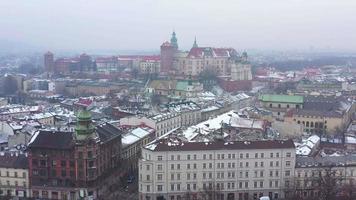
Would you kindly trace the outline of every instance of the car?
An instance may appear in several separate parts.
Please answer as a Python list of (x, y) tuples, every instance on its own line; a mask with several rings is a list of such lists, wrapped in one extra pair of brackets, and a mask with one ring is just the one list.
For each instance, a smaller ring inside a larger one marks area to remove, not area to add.
[(134, 176), (129, 176), (127, 180), (127, 183), (132, 183), (134, 180)]

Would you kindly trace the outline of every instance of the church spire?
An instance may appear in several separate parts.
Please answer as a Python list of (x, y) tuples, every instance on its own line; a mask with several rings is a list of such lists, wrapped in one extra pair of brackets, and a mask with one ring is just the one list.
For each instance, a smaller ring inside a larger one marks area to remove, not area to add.
[(178, 49), (178, 45), (175, 31), (173, 31), (172, 36), (170, 42), (171, 40), (171, 45), (176, 49)]
[(193, 48), (197, 48), (198, 47), (196, 39), (196, 35), (195, 37), (193, 47)]

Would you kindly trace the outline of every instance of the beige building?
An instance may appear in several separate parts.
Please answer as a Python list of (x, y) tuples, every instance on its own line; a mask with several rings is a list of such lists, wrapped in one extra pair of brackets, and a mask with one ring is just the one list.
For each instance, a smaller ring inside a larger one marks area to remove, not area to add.
[(251, 65), (248, 61), (247, 58), (247, 54), (245, 51), (241, 57), (241, 60), (238, 62), (232, 62), (231, 65), (231, 80), (236, 81), (248, 80), (252, 80), (252, 76)]
[(145, 74), (155, 74), (160, 72), (160, 61), (159, 57), (152, 56), (150, 57), (146, 56), (148, 57), (145, 57), (141, 60), (139, 65), (140, 73)]
[[(322, 176), (324, 181), (335, 181), (334, 186), (336, 190), (341, 191), (343, 185), (348, 184), (354, 184), (356, 180), (356, 157), (350, 154), (350, 155), (337, 156), (315, 157), (297, 157), (296, 162), (295, 175), (295, 179), (286, 189), (287, 192), (289, 188), (291, 195), (295, 195), (302, 199), (320, 197), (322, 192), (320, 188), (327, 189), (320, 180)], [(296, 194), (292, 194), (295, 190)]]
[(151, 128), (155, 129), (156, 138), (167, 133), (172, 130), (180, 127), (181, 125), (181, 114), (179, 113), (163, 113), (161, 114), (155, 115), (150, 117), (142, 116), (131, 116), (120, 119), (120, 125), (126, 126), (124, 125), (134, 126), (145, 125), (150, 127)]
[(13, 153), (6, 153), (2, 152), (0, 155), (0, 196), (23, 197), (30, 197), (29, 180), (28, 164), (27, 155), (23, 154)]
[(295, 148), (292, 140), (280, 141), (254, 141), (226, 142), (222, 141), (214, 142), (185, 142), (172, 139), (163, 139), (151, 143), (142, 149), (142, 158), (139, 162), (139, 195), (141, 200), (145, 200), (168, 199), (172, 200), (187, 199), (218, 199), (225, 200), (242, 199), (244, 200), (255, 199), (262, 196), (269, 196), (273, 199), (281, 199), (285, 196), (284, 192), (285, 184), (289, 184), (294, 175), (295, 157)]
[(154, 134), (154, 129), (147, 127), (139, 127), (128, 131), (126, 134), (122, 135), (122, 140), (121, 138), (122, 146), (121, 157), (124, 161), (125, 165), (126, 168), (132, 170), (137, 169), (137, 164), (138, 160), (141, 156), (141, 148), (147, 144), (151, 141)]
[(278, 119), (284, 119), (284, 116), (288, 110), (293, 109), (299, 109), (303, 108), (304, 98), (303, 96), (289, 95), (282, 95), (268, 94), (264, 94), (259, 97), (259, 100), (263, 108), (264, 108), (272, 112), (273, 117), (277, 118)]
[(289, 113), (285, 118), (285, 121), (289, 122), (293, 122), (298, 124), (302, 124), (305, 132), (313, 134), (314, 133), (322, 133), (333, 134), (339, 132), (344, 129), (348, 126), (351, 120), (351, 116), (355, 111), (356, 105), (353, 103), (341, 98), (317, 96), (318, 97), (308, 96), (304, 98), (303, 109), (299, 109)]
[(218, 75), (230, 75), (231, 69), (231, 64), (229, 60), (233, 57), (238, 55), (235, 49), (231, 48), (223, 48), (201, 47), (196, 47), (191, 48), (188, 54), (183, 56), (180, 54), (177, 56), (175, 56), (175, 60), (176, 70), (177, 68), (180, 75), (189, 75), (196, 76), (205, 70), (211, 70)]

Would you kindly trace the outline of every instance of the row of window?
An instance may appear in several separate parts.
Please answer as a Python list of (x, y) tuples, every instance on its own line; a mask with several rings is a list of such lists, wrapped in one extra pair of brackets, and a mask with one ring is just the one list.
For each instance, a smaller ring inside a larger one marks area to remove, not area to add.
[[(188, 163), (187, 165), (186, 163), (186, 169), (189, 170), (193, 169), (197, 169), (197, 163), (193, 163), (193, 164)], [(203, 163), (202, 166), (203, 169), (212, 169), (213, 167), (213, 163)], [(181, 164), (171, 164), (170, 167), (171, 170), (180, 170), (181, 168)], [(280, 162), (278, 161), (270, 161), (269, 164), (270, 167), (278, 167), (280, 166)], [(240, 162), (239, 165), (240, 168), (246, 167), (246, 168), (250, 167), (250, 162)], [(254, 168), (255, 167), (265, 167), (264, 162), (255, 162)], [(225, 163), (217, 163), (216, 166), (217, 169), (224, 169), (225, 167)], [(235, 169), (235, 163), (229, 163), (231, 162), (227, 163), (227, 168), (230, 169)], [(163, 170), (163, 166), (162, 164), (158, 164), (157, 167), (157, 171), (161, 171)], [(291, 167), (291, 161), (285, 161), (285, 166), (287, 167)], [(146, 165), (146, 170), (149, 171), (150, 169), (150, 165)]]
[[(229, 183), (220, 182), (216, 183), (215, 188), (218, 189), (225, 189), (225, 185), (227, 189), (249, 189), (249, 181), (241, 181), (237, 183), (239, 184), (235, 184), (235, 182), (227, 182)], [(197, 184), (195, 183), (188, 183), (186, 184), (186, 188), (184, 190), (181, 186), (181, 183), (173, 183), (171, 184), (170, 185), (170, 191), (174, 191), (189, 190), (196, 191), (197, 189)], [(263, 188), (265, 187), (264, 182), (265, 181), (253, 181), (253, 184), (252, 188)], [(276, 188), (280, 187), (279, 181), (277, 180), (270, 180), (268, 186), (270, 188)], [(203, 190), (214, 189), (213, 183), (211, 182), (204, 182), (203, 185)], [(161, 192), (164, 188), (164, 186), (158, 183), (157, 187), (157, 191)], [(150, 192), (151, 188), (151, 185), (146, 185), (146, 192)], [(289, 187), (289, 181), (286, 181), (285, 184), (286, 187)], [(142, 184), (141, 186), (141, 192), (142, 190)]]
[[(234, 159), (236, 158), (236, 154), (217, 154), (217, 159), (219, 160), (230, 159)], [(199, 157), (195, 154), (191, 155), (190, 154), (186, 155), (186, 160), (197, 160), (198, 158)], [(279, 152), (275, 153), (271, 152), (269, 155), (269, 158), (278, 158), (280, 157), (280, 153)], [(209, 159), (212, 160), (213, 160), (213, 154), (210, 154), (208, 155), (204, 153), (202, 159), (205, 160)], [(250, 158), (250, 153), (244, 153), (246, 154), (240, 153), (239, 156), (240, 159), (246, 158)], [(255, 153), (254, 156), (254, 158), (265, 158), (265, 153)], [(181, 155), (171, 155), (170, 161), (171, 160), (181, 160)], [(159, 161), (163, 160), (163, 156), (157, 156), (157, 160)], [(285, 156), (287, 157), (291, 157), (291, 152), (287, 152)]]
[(0, 187), (1, 185), (10, 186), (20, 186), (26, 187), (27, 185), (25, 180), (24, 182), (23, 180), (22, 185), (19, 185), (19, 182), (18, 181), (14, 181), (14, 184), (12, 185), (10, 181), (8, 180), (4, 181), (0, 179)]
[[(218, 179), (224, 179), (226, 173), (227, 177), (228, 178), (235, 178), (235, 172), (216, 172), (216, 176), (214, 176)], [(263, 178), (265, 175), (264, 170), (259, 170), (254, 171), (254, 178)], [(203, 172), (202, 174), (202, 178), (205, 179), (210, 179), (214, 178), (213, 176), (214, 172)], [(181, 173), (171, 173), (170, 176), (170, 180), (181, 180)], [(197, 178), (197, 173), (186, 173), (186, 179), (189, 180), (196, 180)], [(239, 174), (239, 178), (249, 178), (250, 174), (249, 170), (244, 172), (240, 171)], [(279, 177), (279, 171), (277, 170), (270, 170), (269, 173), (269, 177)], [(163, 174), (157, 174), (157, 180), (162, 182), (163, 178)], [(292, 176), (291, 175), (291, 170), (287, 170), (284, 172), (286, 177)], [(146, 175), (146, 181), (150, 181), (150, 175)], [(140, 182), (142, 179), (142, 174), (140, 174)]]
[(15, 173), (14, 171), (12, 176), (9, 171), (5, 171), (7, 172), (3, 173), (4, 172), (0, 170), (0, 178), (1, 176), (5, 177), (3, 176), (8, 177), (13, 177), (18, 178), (16, 177), (22, 178), (26, 178), (27, 174), (26, 176), (26, 172), (22, 172), (22, 176), (19, 176), (18, 172), (15, 171)]

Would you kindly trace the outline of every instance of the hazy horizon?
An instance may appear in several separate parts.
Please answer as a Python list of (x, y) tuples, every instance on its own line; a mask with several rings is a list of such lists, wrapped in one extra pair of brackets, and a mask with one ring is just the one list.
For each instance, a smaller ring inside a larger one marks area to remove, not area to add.
[(237, 49), (269, 49), (280, 50), (303, 49), (326, 49), (348, 51), (356, 51), (356, 1), (300, 0), (276, 0), (270, 1), (252, 0), (248, 1), (232, 0), (215, 1), (207, 0), (197, 0), (193, 1), (185, 0), (176, 1), (158, 0), (142, 0), (120, 1), (111, 0), (97, 1), (89, 1), (79, 0), (75, 1), (61, 0), (42, 1), (38, 0), (29, 0), (25, 1), (0, 1), (0, 22), (2, 29), (0, 33), (0, 44), (4, 43), (3, 48), (6, 48), (6, 43), (24, 44), (26, 46), (55, 51), (60, 50), (82, 51), (109, 50), (121, 51), (126, 50), (149, 51), (158, 51), (161, 43), (170, 39), (172, 31), (176, 30), (180, 49), (187, 50), (192, 46), (195, 35), (199, 46), (233, 47)]

